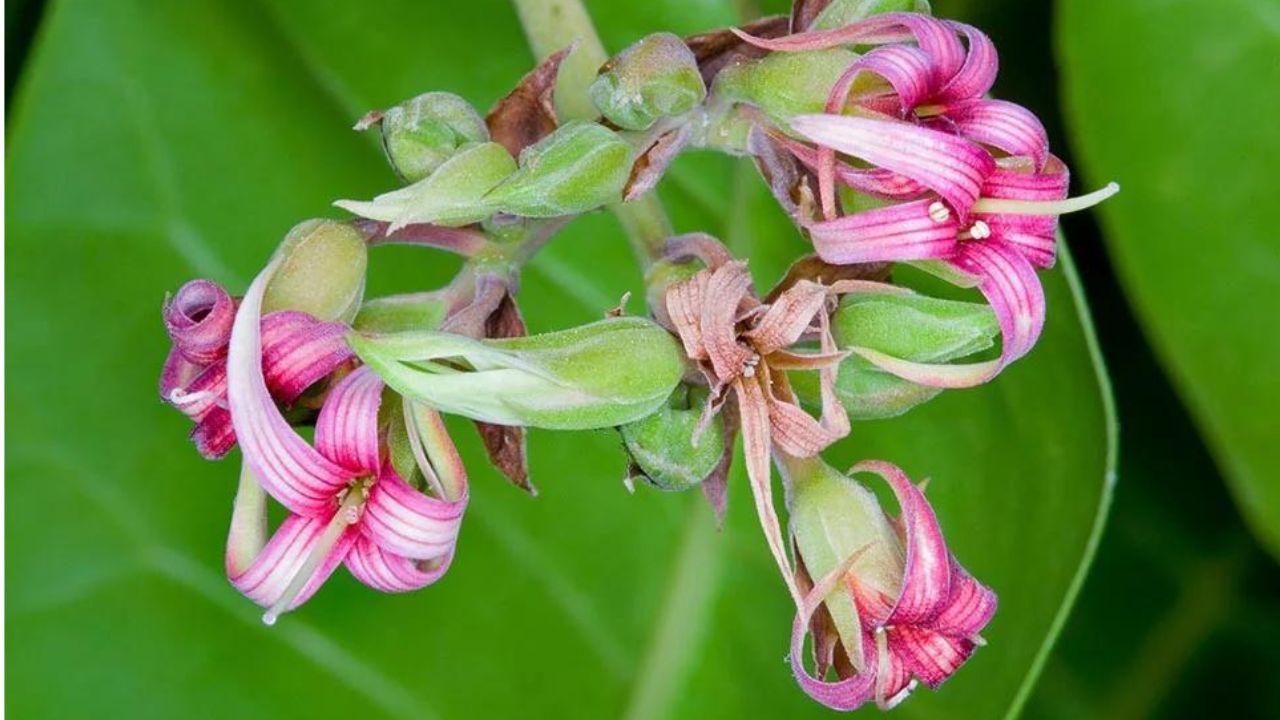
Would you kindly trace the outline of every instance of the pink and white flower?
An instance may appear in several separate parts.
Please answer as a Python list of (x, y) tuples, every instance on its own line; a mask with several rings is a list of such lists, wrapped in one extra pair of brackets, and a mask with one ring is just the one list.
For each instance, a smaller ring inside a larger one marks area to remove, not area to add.
[[(839, 539), (847, 539), (846, 529), (830, 524), (821, 530), (822, 542), (792, 536), (807, 572), (823, 571), (823, 575), (805, 595), (793, 625), (790, 660), (796, 678), (807, 694), (833, 709), (852, 710), (873, 699), (881, 708), (891, 708), (906, 698), (920, 680), (934, 689), (960, 668), (983, 642), (980, 633), (994, 616), (997, 596), (962, 569), (948, 548), (933, 510), (922, 493), (898, 467), (884, 461), (865, 461), (850, 471), (876, 473), (889, 483), (902, 510), (898, 519), (886, 518), (871, 493), (847, 478), (838, 478), (855, 489), (845, 516), (863, 524), (861, 536), (872, 538), (858, 549), (840, 548)], [(814, 557), (803, 556), (807, 549), (830, 560), (830, 552), (839, 549), (847, 554), (832, 567), (818, 567)], [(810, 673), (804, 662), (804, 642), (813, 633), (812, 653), (818, 673)], [(823, 508), (825, 519), (840, 518), (842, 508)], [(834, 672), (839, 680), (826, 680), (827, 673)], [(843, 495), (825, 493), (824, 501)], [(810, 540), (808, 549), (800, 539)]]
[[(237, 441), (228, 407), (226, 359), (237, 303), (219, 284), (200, 278), (184, 284), (166, 303), (162, 315), (173, 346), (161, 372), (160, 393), (163, 399), (197, 422), (190, 436), (201, 454), (209, 460), (224, 457)], [(348, 330), (342, 323), (323, 322), (306, 313), (295, 311), (276, 311), (263, 316), (261, 364), (271, 396), (280, 403), (293, 404), (305, 390), (353, 358), (343, 338)]]
[[(405, 410), (419, 464), (436, 495), (420, 491), (398, 476), (388, 459), (386, 439), (378, 418), (384, 384), (372, 370), (363, 366), (348, 374), (331, 390), (317, 419), (314, 446), (301, 437), (281, 414), (271, 396), (259, 359), (264, 345), (266, 320), (261, 315), (262, 295), (278, 261), (269, 265), (250, 287), (237, 312), (227, 358), (228, 399), (231, 416), (250, 477), (242, 485), (228, 542), (227, 569), (231, 582), (248, 597), (268, 609), (263, 620), (272, 624), (279, 615), (305, 602), (341, 563), (366, 585), (389, 593), (419, 589), (442, 577), (451, 562), (467, 497), (466, 475), (437, 413)], [(260, 544), (266, 515), (258, 485), (291, 512), (264, 546)]]

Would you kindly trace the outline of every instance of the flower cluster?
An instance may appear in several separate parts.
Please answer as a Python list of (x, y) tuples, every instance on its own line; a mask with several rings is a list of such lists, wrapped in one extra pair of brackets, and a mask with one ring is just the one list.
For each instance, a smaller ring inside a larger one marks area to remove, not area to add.
[[(618, 429), (628, 456), (628, 477), (668, 492), (699, 487), (722, 516), (734, 443), (741, 436), (749, 485), (764, 535), (796, 607), (789, 659), (801, 689), (830, 708), (893, 707), (921, 682), (935, 689), (971, 657), (996, 609), (996, 595), (962, 568), (943, 540), (938, 518), (921, 490), (891, 463), (868, 460), (841, 474), (822, 461), (821, 452), (850, 434), (853, 421), (898, 416), (943, 391), (987, 382), (1033, 348), (1045, 323), (1045, 299), (1036, 272), (1055, 263), (1057, 214), (1090, 206), (1116, 189), (1068, 199), (1068, 169), (1050, 153), (1044, 128), (1029, 110), (986, 96), (996, 80), (997, 55), (989, 38), (974, 27), (905, 11), (867, 15), (885, 2), (800, 2), (791, 16), (683, 39), (663, 32), (643, 39), (604, 64), (593, 85), (578, 89), (602, 117), (561, 121), (553, 92), (567, 49), (549, 56), (484, 116), (459, 96), (434, 91), (364, 117), (357, 130), (378, 129), (389, 163), (405, 184), (368, 201), (336, 201), (356, 219), (305, 221), (292, 231), (239, 299), (210, 280), (192, 280), (164, 303), (163, 318), (173, 346), (161, 372), (160, 396), (197, 423), (191, 436), (202, 456), (218, 460), (238, 445), (243, 461), (226, 550), (227, 579), (273, 622), (314, 595), (340, 564), (368, 587), (390, 593), (420, 589), (442, 578), (453, 560), (469, 495), (467, 472), (441, 417), (446, 413), (474, 420), (494, 465), (529, 492), (524, 429)], [(650, 317), (625, 316), (620, 306), (595, 323), (529, 337), (516, 299), (521, 268), (570, 218), (602, 208), (620, 209), (649, 192), (685, 147), (749, 155), (812, 248), (768, 293), (757, 293), (749, 265), (707, 234), (667, 235), (665, 218), (647, 224), (660, 234), (633, 238), (643, 262)], [(466, 258), (458, 275), (443, 288), (368, 300), (363, 296), (369, 249), (389, 242), (443, 249)], [(911, 264), (980, 294), (985, 303), (929, 297), (895, 281), (895, 264)], [(857, 475), (885, 479), (900, 509), (893, 519)], [(786, 491), (786, 523), (774, 505), (774, 466)], [(269, 500), (288, 513), (269, 533)]]

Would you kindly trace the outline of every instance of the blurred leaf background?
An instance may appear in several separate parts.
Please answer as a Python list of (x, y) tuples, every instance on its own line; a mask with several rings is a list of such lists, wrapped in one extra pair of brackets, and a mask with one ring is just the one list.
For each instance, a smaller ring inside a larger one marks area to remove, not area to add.
[[(333, 197), (368, 197), (394, 183), (373, 142), (346, 129), (359, 114), (428, 89), (454, 90), (485, 109), (533, 63), (507, 2), (384, 2), (63, 0), (6, 5), (8, 366), (6, 524), (7, 709), (17, 717), (291, 717), (355, 713), (362, 717), (791, 717), (828, 715), (796, 689), (782, 660), (790, 618), (785, 595), (759, 536), (741, 476), (733, 480), (729, 523), (717, 534), (699, 498), (621, 489), (622, 459), (613, 433), (533, 434), (534, 500), (508, 487), (486, 466), (466, 424), (454, 424), (473, 473), (474, 497), (456, 564), (442, 584), (411, 596), (379, 596), (340, 574), (314, 601), (270, 630), (221, 577), (221, 550), (235, 478), (234, 462), (202, 463), (183, 438), (187, 422), (153, 395), (166, 344), (158, 314), (162, 296), (193, 276), (211, 276), (238, 293), (294, 221), (331, 211)], [(1274, 441), (1280, 249), (1269, 171), (1280, 155), (1271, 119), (1280, 111), (1280, 12), (1274, 4), (1185, 0), (937, 0), (934, 10), (987, 28), (1003, 52), (999, 95), (1027, 104), (1048, 122), (1055, 146), (1089, 188), (1115, 178), (1125, 189), (1101, 211), (1102, 231), (1084, 214), (1063, 222), (1097, 326), (1107, 382), (1069, 260), (1045, 278), (1052, 311), (1043, 344), (991, 386), (949, 394), (899, 420), (859, 425), (835, 458), (884, 457), (925, 478), (958, 556), (1002, 595), (987, 647), (936, 695), (924, 690), (894, 714), (910, 718), (1101, 718), (1280, 717), (1280, 692), (1269, 680), (1280, 665), (1280, 574), (1269, 554), (1280, 536), (1280, 461)], [(804, 249), (747, 166), (713, 156), (682, 158), (661, 190), (680, 230), (711, 230), (751, 260), (763, 285)], [(520, 300), (535, 331), (591, 320), (640, 282), (615, 222), (605, 214), (580, 218), (527, 272)], [(611, 51), (657, 29), (690, 33), (734, 23), (756, 10), (728, 0), (620, 2), (587, 2)], [(418, 249), (388, 248), (374, 253), (373, 294), (435, 286), (450, 277), (456, 262)], [(1119, 476), (1109, 523), (1074, 611), (1066, 616), (1101, 531), (1114, 474)], [(1117, 450), (1109, 385), (1114, 388), (1123, 441)]]

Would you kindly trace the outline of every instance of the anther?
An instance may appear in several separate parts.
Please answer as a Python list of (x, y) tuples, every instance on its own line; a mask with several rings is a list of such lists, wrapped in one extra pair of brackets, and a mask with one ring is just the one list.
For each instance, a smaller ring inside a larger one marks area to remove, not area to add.
[(944, 203), (936, 201), (928, 206), (928, 213), (930, 218), (936, 223), (942, 223), (947, 221), (951, 215), (950, 211)]

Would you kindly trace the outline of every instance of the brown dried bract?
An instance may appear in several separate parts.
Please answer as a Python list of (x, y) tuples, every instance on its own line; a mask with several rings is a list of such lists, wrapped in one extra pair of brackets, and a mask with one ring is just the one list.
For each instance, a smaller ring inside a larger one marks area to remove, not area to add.
[(554, 131), (558, 125), (553, 99), (554, 88), (560, 65), (571, 50), (572, 46), (552, 54), (525, 76), (510, 93), (496, 104), (486, 117), (485, 121), (493, 141), (500, 143), (515, 157), (524, 149)]
[(623, 201), (630, 201), (639, 197), (654, 187), (661, 178), (670, 164), (689, 141), (692, 135), (691, 128), (686, 124), (657, 137), (640, 155), (632, 166), (631, 173), (623, 192)]
[[(769, 51), (747, 44), (726, 28), (686, 37), (685, 43), (695, 55), (701, 75), (709, 87), (720, 70), (739, 61), (759, 58), (767, 55)], [(790, 24), (789, 18), (785, 16), (770, 16), (742, 26), (741, 30), (755, 37), (774, 38), (786, 35)]]

